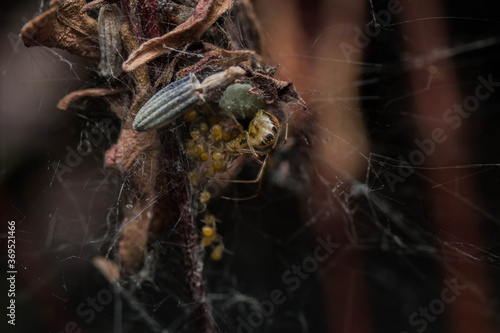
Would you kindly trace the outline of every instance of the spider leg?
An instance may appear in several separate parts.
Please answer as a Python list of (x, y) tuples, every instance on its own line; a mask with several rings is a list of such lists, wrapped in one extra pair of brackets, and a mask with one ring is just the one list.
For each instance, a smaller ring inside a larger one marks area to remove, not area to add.
[[(244, 136), (245, 140), (246, 138), (246, 143), (248, 147), (251, 151), (254, 157), (258, 158), (258, 154), (252, 144), (251, 144), (248, 131), (244, 130), (243, 126), (240, 123), (232, 113), (228, 112), (227, 113), (230, 117), (234, 121), (238, 128)], [(239, 148), (239, 152), (241, 153), (242, 152), (241, 148)]]
[(228, 182), (235, 183), (258, 183), (258, 185), (256, 193), (250, 196), (241, 198), (236, 198), (224, 196), (221, 196), (221, 198), (229, 200), (238, 201), (243, 201), (252, 199), (256, 197), (260, 194), (264, 172), (268, 162), (269, 154), (266, 154), (266, 156), (263, 161), (261, 161), (262, 165), (256, 179), (252, 180), (228, 180)]
[(281, 127), (279, 130), (278, 134), (277, 139), (274, 144), (272, 148), (272, 152), (273, 151), (286, 144), (287, 143), (288, 135), (288, 120), (286, 120), (285, 125), (285, 135), (283, 141), (280, 142), (278, 146), (278, 139), (281, 134)]
[(256, 158), (258, 158), (258, 155), (255, 149), (252, 144), (251, 144), (249, 135), (248, 131), (245, 131), (245, 136), (248, 147), (252, 153), (252, 155)]
[[(239, 155), (246, 154), (247, 154), (260, 164), (264, 163), (258, 158), (259, 154), (258, 153), (256, 157), (253, 153), (252, 150), (246, 148), (242, 148), (238, 151), (242, 154)], [(267, 152), (261, 152), (260, 155), (267, 155)]]
[[(259, 154), (255, 149), (251, 143), (248, 131), (243, 131), (242, 133), (246, 140), (246, 148), (237, 147), (240, 154), (245, 153), (251, 156), (256, 161), (262, 165), (256, 179), (252, 180), (224, 180), (222, 181), (233, 183), (258, 183), (258, 187), (256, 193), (252, 196), (241, 198), (236, 198), (224, 196), (221, 196), (221, 198), (229, 200), (240, 201), (248, 200), (256, 197), (259, 195), (262, 185), (263, 176), (265, 171), (270, 154), (278, 148), (283, 145), (287, 142), (288, 134), (288, 118), (285, 122), (285, 130), (284, 139), (279, 143), (279, 138), (281, 134), (281, 130), (278, 126), (278, 131), (277, 136), (274, 143), (272, 147), (268, 148), (264, 151), (259, 150)], [(238, 125), (241, 126), (232, 113), (231, 116)], [(265, 156), (264, 160), (259, 159), (260, 156)]]
[(287, 143), (288, 135), (288, 129), (289, 125), (288, 120), (286, 120), (285, 131), (285, 135), (284, 139), (281, 144), (282, 145), (286, 144)]
[(238, 128), (241, 132), (245, 132), (244, 128), (243, 127), (240, 123), (236, 118), (233, 113), (229, 112), (226, 112), (227, 116), (228, 114), (230, 118), (234, 121)]
[(257, 176), (254, 180), (227, 180), (227, 182), (234, 183), (256, 183), (262, 180), (262, 177), (266, 168), (269, 155), (270, 154), (266, 154), (266, 156), (263, 161), (257, 160), (261, 165), (261, 167)]

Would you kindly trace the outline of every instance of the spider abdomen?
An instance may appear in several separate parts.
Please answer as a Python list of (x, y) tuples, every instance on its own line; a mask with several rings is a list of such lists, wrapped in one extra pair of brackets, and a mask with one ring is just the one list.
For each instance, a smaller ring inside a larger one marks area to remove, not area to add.
[(249, 125), (248, 131), (250, 144), (254, 147), (260, 149), (267, 148), (274, 145), (278, 138), (278, 134), (279, 122), (275, 116), (268, 112), (260, 109), (252, 120)]

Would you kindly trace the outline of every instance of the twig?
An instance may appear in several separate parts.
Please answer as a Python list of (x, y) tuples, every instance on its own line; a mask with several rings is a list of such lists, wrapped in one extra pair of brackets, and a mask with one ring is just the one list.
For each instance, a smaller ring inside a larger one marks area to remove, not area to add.
[(198, 246), (196, 229), (191, 207), (187, 181), (186, 180), (184, 156), (180, 148), (181, 144), (179, 134), (177, 128), (171, 124), (163, 129), (160, 134), (164, 157), (168, 164), (166, 171), (170, 186), (170, 193), (177, 193), (170, 196), (172, 207), (178, 207), (179, 221), (178, 228), (184, 269), (190, 298), (194, 306), (193, 312), (196, 326), (198, 331), (210, 333), (215, 331), (211, 315), (211, 308), (206, 299), (205, 294), (205, 281), (202, 274), (203, 267)]

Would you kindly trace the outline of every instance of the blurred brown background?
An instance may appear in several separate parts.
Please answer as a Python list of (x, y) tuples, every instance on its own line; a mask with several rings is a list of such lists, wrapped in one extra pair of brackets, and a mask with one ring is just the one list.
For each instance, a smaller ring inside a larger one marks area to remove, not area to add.
[[(287, 290), (288, 300), (257, 332), (497, 332), (498, 328), (499, 183), (499, 92), (492, 91), (454, 130), (443, 118), (447, 111), (476, 93), (479, 77), (500, 81), (500, 68), (498, 64), (500, 21), (493, 1), (460, 2), (446, 1), (256, 1), (263, 28), (265, 55), (270, 63), (279, 65), (278, 76), (293, 81), (309, 105), (309, 111), (293, 116), (297, 146), (282, 157), (292, 165), (285, 182), (297, 186), (272, 187), (274, 175), (283, 175), (270, 169), (265, 190), (258, 200), (232, 205), (222, 202), (217, 204), (225, 224), (224, 236), (234, 253), (224, 264), (207, 264), (207, 277), (215, 310), (215, 319), (223, 333), (237, 330), (236, 316), (246, 317), (255, 307), (242, 296), (265, 300), (274, 288), (283, 288), (282, 274), (309, 255), (316, 245), (315, 236), (331, 235), (342, 249), (328, 260), (296, 291)], [(105, 254), (113, 237), (120, 183), (101, 168), (104, 151), (113, 143), (115, 133), (106, 133), (101, 121), (110, 118), (98, 101), (87, 101), (66, 112), (55, 109), (58, 100), (70, 91), (96, 85), (95, 74), (88, 64), (66, 53), (39, 48), (25, 49), (17, 36), (23, 23), (40, 10), (37, 0), (2, 4), (2, 27), (0, 107), (0, 158), (2, 229), (8, 219), (17, 221), (18, 289), (17, 297), (18, 331), (61, 332), (68, 322), (75, 321), (83, 332), (135, 331), (150, 332), (166, 327), (173, 331), (190, 331), (189, 318), (180, 307), (183, 295), (182, 277), (175, 274), (179, 258), (169, 256), (168, 249), (174, 245), (168, 233), (156, 243), (159, 259), (153, 282), (146, 283), (136, 295), (139, 305), (130, 305), (131, 296), (118, 297), (88, 324), (76, 309), (108, 285), (88, 260), (96, 254)], [(97, 127), (103, 139), (59, 181), (53, 167), (65, 162), (69, 151), (77, 151)], [(455, 300), (425, 317), (420, 310), (438, 304), (447, 282), (454, 279), (466, 287)], [(447, 138), (416, 164), (410, 159), (436, 128), (442, 128)], [(377, 30), (371, 16), (372, 10), (384, 21), (383, 12), (391, 13), (389, 21)], [(415, 167), (406, 177), (396, 178), (404, 167)], [(369, 28), (373, 36), (360, 37)]]

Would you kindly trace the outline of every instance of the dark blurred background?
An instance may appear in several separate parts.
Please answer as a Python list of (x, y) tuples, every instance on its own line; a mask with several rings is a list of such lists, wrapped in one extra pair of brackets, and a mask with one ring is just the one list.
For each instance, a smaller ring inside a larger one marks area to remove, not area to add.
[[(237, 317), (248, 318), (259, 302), (269, 298), (272, 289), (285, 289), (288, 301), (254, 332), (499, 332), (498, 302), (500, 201), (499, 106), (500, 90), (491, 93), (457, 130), (445, 132), (450, 138), (403, 180), (392, 186), (389, 174), (397, 175), (412, 152), (419, 148), (414, 141), (429, 138), (434, 128), (447, 126), (442, 117), (446, 111), (475, 93), (479, 76), (500, 82), (500, 16), (493, 1), (462, 2), (446, 1), (402, 1), (403, 10), (362, 49), (355, 64), (347, 62), (337, 43), (332, 43), (335, 55), (318, 51), (326, 40), (347, 34), (354, 46), (353, 26), (365, 27), (371, 20), (371, 4), (376, 13), (387, 8), (392, 1), (353, 1), (276, 1), (271, 4), (259, 1), (257, 7), (263, 20), (264, 34), (270, 38), (270, 58), (280, 64), (280, 75), (294, 80), (311, 108), (301, 120), (303, 131), (295, 133), (296, 149), (275, 155), (276, 161), (289, 161), (292, 166), (285, 186), (279, 186), (281, 173), (269, 170), (261, 197), (247, 203), (216, 201), (212, 209), (224, 223), (221, 228), (229, 253), (221, 263), (206, 262), (206, 275), (215, 318), (221, 332), (237, 332)], [(16, 220), (17, 279), (15, 331), (2, 318), (2, 332), (78, 332), (67, 323), (74, 322), (82, 332), (154, 332), (166, 328), (170, 332), (190, 332), (194, 329), (185, 305), (186, 295), (174, 229), (167, 230), (153, 246), (152, 266), (146, 275), (124, 281), (123, 290), (113, 290), (113, 301), (89, 319), (88, 302), (110, 286), (92, 264), (94, 255), (107, 255), (116, 233), (120, 179), (102, 169), (104, 152), (113, 144), (117, 134), (104, 124), (119, 126), (100, 101), (86, 100), (63, 112), (56, 108), (58, 100), (71, 91), (95, 86), (98, 82), (93, 66), (63, 51), (24, 47), (18, 36), (23, 24), (41, 10), (37, 0), (2, 4), (2, 26), (0, 110), (0, 144), (2, 295), (7, 288), (5, 283), (6, 221)], [(333, 233), (341, 248), (294, 292), (284, 287), (282, 274), (312, 254), (317, 244), (316, 237)], [(467, 287), (464, 292), (430, 319), (416, 323), (417, 318), (425, 318), (420, 309), (437, 306), (447, 282), (455, 279)], [(88, 154), (73, 161), (75, 166), (60, 179), (54, 170), (94, 135), (101, 137)], [(332, 75), (354, 65), (353, 74), (331, 88), (320, 87), (330, 82), (321, 75)], [(328, 154), (339, 137), (349, 144), (344, 155), (329, 160)], [(338, 114), (344, 109), (347, 117), (338, 122), (339, 132), (320, 119)], [(279, 26), (274, 26), (291, 11), (298, 16)], [(363, 123), (359, 127), (346, 125), (351, 120), (359, 115)], [(330, 103), (321, 114), (319, 102)], [(332, 20), (324, 19), (332, 10)]]

